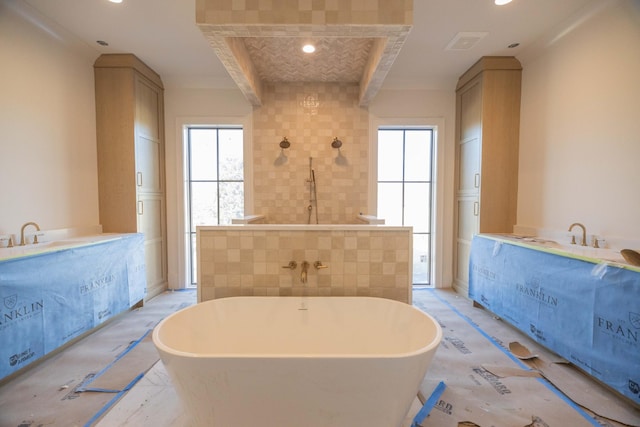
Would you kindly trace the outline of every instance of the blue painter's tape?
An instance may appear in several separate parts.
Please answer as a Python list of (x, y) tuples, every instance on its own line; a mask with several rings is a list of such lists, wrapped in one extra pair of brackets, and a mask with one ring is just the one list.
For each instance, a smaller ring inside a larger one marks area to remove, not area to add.
[(115, 390), (95, 388), (86, 387), (89, 385), (107, 371), (117, 362), (123, 357), (136, 347), (139, 343), (147, 337), (153, 330), (149, 329), (137, 340), (132, 343), (126, 350), (121, 353), (110, 363), (104, 368), (100, 371), (82, 386), (78, 387), (76, 391), (81, 392), (87, 391), (98, 392), (108, 392), (115, 393), (120, 392), (120, 390)]
[[(520, 367), (526, 370), (530, 370), (530, 368), (497, 343), (497, 342), (470, 319), (459, 311), (447, 301), (442, 298), (432, 288), (424, 291), (428, 291), (435, 297), (449, 308), (456, 314), (470, 325), (491, 343), (511, 359)], [(543, 384), (557, 396), (587, 420), (592, 425), (596, 427), (600, 427), (599, 423), (579, 406), (571, 400), (559, 390), (550, 382), (543, 378), (537, 378), (537, 380)]]
[(445, 383), (441, 381), (436, 387), (421, 409), (416, 415), (413, 420), (411, 427), (419, 427), (424, 420), (429, 414), (431, 410), (435, 405), (438, 401), (443, 393), (446, 387)]
[(117, 394), (87, 422), (83, 427), (90, 427), (98, 420), (129, 390), (144, 376), (144, 373), (141, 373), (133, 379), (124, 389)]

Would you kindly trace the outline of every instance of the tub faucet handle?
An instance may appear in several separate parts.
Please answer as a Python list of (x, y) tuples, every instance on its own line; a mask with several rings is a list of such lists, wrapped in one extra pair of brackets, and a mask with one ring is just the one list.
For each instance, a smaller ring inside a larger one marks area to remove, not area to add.
[(320, 260), (314, 262), (314, 267), (317, 269), (324, 269), (328, 268), (328, 266), (323, 264)]
[(297, 268), (297, 262), (295, 261), (290, 261), (288, 265), (282, 266), (282, 268), (284, 268), (294, 270)]

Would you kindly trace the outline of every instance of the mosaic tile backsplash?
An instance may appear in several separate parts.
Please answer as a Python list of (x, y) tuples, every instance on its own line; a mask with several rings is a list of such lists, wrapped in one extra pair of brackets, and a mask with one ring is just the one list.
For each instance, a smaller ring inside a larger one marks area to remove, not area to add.
[[(318, 226), (317, 230), (304, 226), (299, 229), (281, 228), (270, 226), (200, 227), (198, 233), (198, 301), (204, 301), (217, 298), (236, 296), (368, 296), (387, 298), (411, 304), (412, 253), (412, 229), (405, 227), (373, 227), (363, 226), (335, 228)], [(308, 270), (308, 282), (306, 286), (301, 283), (301, 263), (306, 260), (311, 264)], [(298, 265), (295, 270), (282, 268), (292, 261), (296, 261)], [(320, 260), (328, 269), (315, 269), (313, 263)]]

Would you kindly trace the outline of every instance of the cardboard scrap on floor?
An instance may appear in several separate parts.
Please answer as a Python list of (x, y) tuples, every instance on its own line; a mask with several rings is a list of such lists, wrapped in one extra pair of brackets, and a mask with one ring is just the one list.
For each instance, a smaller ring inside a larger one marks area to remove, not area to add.
[(85, 392), (90, 392), (94, 391), (101, 392), (118, 392), (123, 390), (136, 376), (149, 370), (159, 359), (159, 355), (152, 341), (151, 334), (148, 332), (141, 340), (131, 343), (124, 354), (116, 359), (110, 366), (90, 381), (85, 383), (78, 391)]
[[(556, 390), (545, 378), (553, 376), (561, 378), (557, 370), (567, 368), (556, 364), (540, 364), (540, 358), (535, 354), (525, 358), (531, 366), (513, 356), (504, 346), (491, 341), (478, 325), (469, 322), (436, 298), (428, 298), (423, 309), (438, 319), (443, 329), (443, 340), (420, 388), (421, 394), (428, 398), (439, 382), (443, 381), (447, 386), (443, 394), (421, 425), (425, 427), (494, 426), (524, 427), (531, 426), (593, 426), (595, 421), (604, 426), (621, 426), (619, 423), (594, 417)], [(626, 417), (614, 417), (628, 425), (637, 425), (632, 408), (627, 406)], [(584, 390), (587, 386), (580, 382), (575, 382), (576, 371), (569, 378), (574, 387)], [(611, 411), (598, 410), (597, 415), (612, 415)], [(585, 378), (590, 388), (597, 384), (594, 380)], [(625, 405), (618, 400), (613, 403), (618, 408)], [(592, 399), (585, 403), (591, 404), (598, 399)]]
[(580, 372), (576, 367), (568, 363), (553, 363), (536, 356), (525, 361), (527, 365), (534, 369), (572, 400), (584, 408), (602, 417), (630, 426), (640, 426), (640, 410), (630, 403), (626, 405), (619, 399), (610, 399), (610, 394), (604, 392), (605, 386), (593, 381)]

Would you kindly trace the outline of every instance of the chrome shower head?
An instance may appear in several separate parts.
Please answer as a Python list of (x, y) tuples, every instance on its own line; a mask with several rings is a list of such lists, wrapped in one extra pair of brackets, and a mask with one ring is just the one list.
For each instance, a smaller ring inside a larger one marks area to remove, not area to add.
[(332, 143), (331, 142), (331, 147), (337, 149), (339, 149), (342, 145), (342, 141), (335, 137)]

